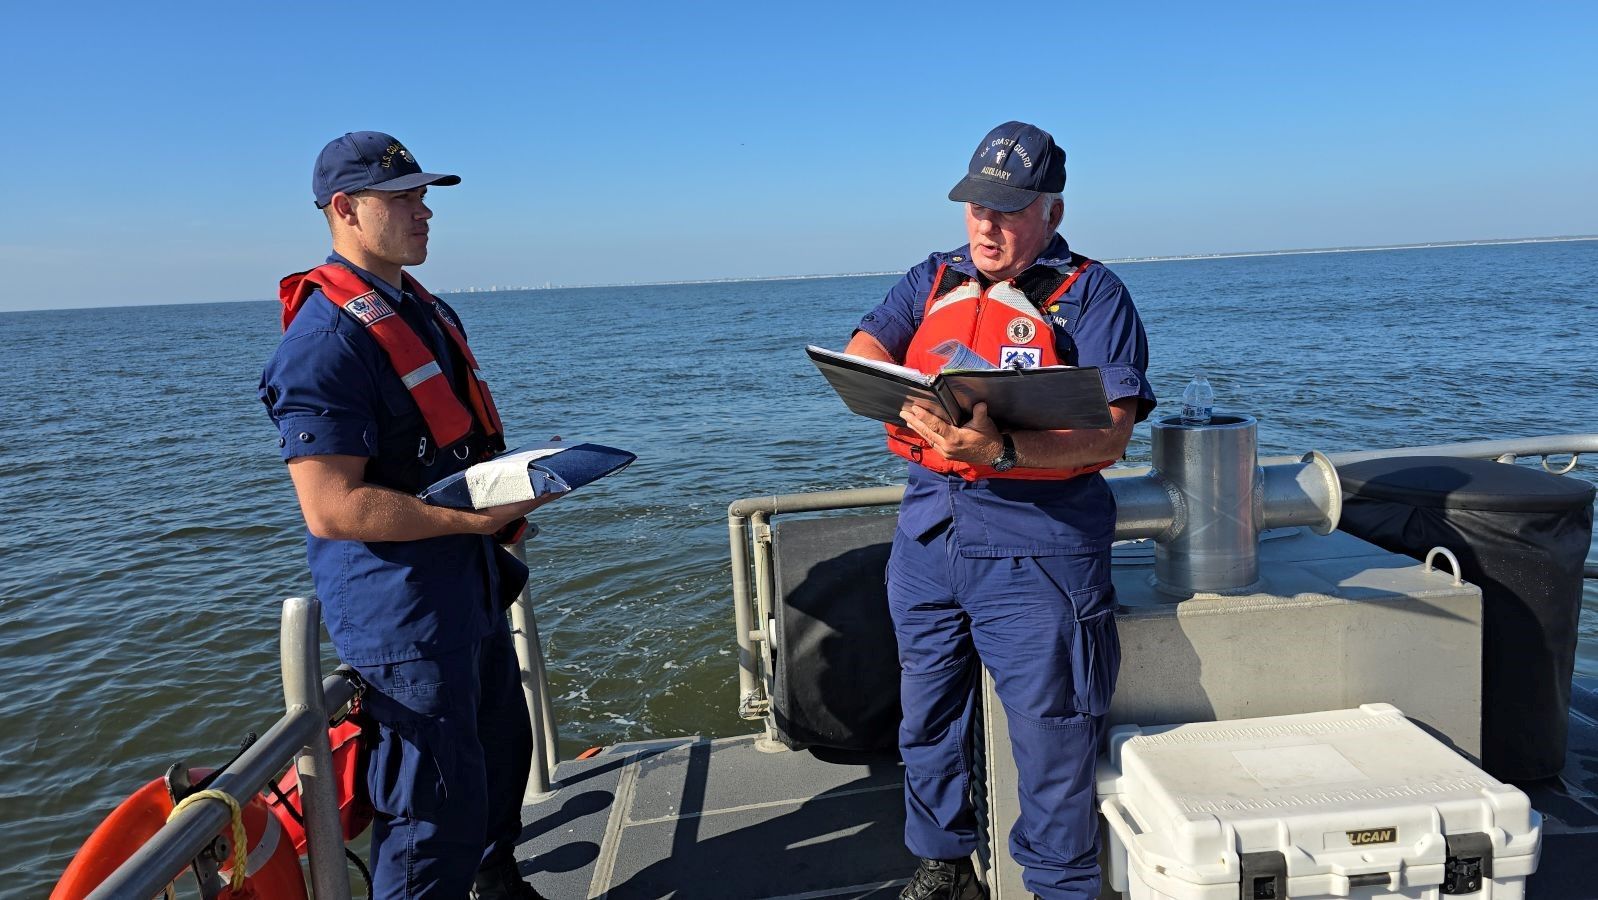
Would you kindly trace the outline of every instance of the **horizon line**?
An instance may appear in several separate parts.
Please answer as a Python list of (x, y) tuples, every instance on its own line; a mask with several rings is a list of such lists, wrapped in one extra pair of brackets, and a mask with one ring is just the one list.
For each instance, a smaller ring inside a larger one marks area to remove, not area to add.
[[(1196, 254), (1112, 258), (1100, 261), (1107, 264), (1125, 264), (1280, 256), (1443, 248), (1452, 247), (1598, 241), (1598, 235), (1563, 235), (1554, 236), (1423, 242), (1385, 245), (1369, 245), (1269, 250), (1230, 251)], [(437, 291), (439, 295), (526, 292), (553, 290), (740, 283), (867, 277), (878, 277), (903, 274), (902, 270), (799, 274), (763, 276), (736, 276), (694, 279), (564, 284), (547, 283), (542, 286), (527, 286), (478, 288), (474, 286)]]
[[(1160, 262), (1193, 261), (1259, 257), (1445, 248), (1460, 247), (1598, 241), (1598, 234), (1591, 234), (1404, 243), (1400, 244), (1236, 251), (1196, 254), (1113, 258), (1100, 261), (1119, 265)], [(554, 290), (743, 283), (891, 276), (904, 274), (902, 270), (883, 271), (749, 276), (653, 281), (558, 284), (546, 282), (544, 286), (493, 287), (486, 289), (471, 287), (440, 290), (434, 294), (447, 295), (532, 292)], [(0, 309), (0, 314), (102, 309), (141, 308), (218, 303), (269, 302), (270, 297), (224, 300), (193, 300), (159, 303), (94, 306), (65, 306)]]

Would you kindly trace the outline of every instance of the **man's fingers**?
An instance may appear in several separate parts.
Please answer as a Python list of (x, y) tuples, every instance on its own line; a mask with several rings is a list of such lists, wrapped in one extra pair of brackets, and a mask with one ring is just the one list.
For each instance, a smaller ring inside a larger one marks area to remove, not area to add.
[(991, 423), (988, 413), (986, 402), (978, 402), (973, 406), (971, 419), (965, 427), (980, 431), (987, 431)]
[(934, 429), (934, 425), (922, 411), (913, 408), (907, 410), (902, 414), (909, 427), (919, 436), (935, 449), (940, 449), (942, 435)]

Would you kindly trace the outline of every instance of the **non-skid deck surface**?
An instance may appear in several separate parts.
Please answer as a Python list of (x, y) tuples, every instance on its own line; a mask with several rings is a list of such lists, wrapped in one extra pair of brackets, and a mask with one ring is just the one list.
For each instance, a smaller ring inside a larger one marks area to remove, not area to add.
[[(824, 898), (894, 899), (916, 862), (903, 847), (902, 772), (896, 758), (808, 751), (760, 752), (753, 736), (715, 740), (689, 739), (620, 745), (593, 759), (562, 763), (550, 798), (524, 808), (525, 829), (518, 854), (524, 874), (550, 900), (665, 898), (704, 900), (820, 900)], [(1580, 678), (1573, 687), (1567, 764), (1560, 778), (1521, 785), (1545, 819), (1541, 859), (1526, 896), (1532, 900), (1598, 900), (1598, 679)]]
[(753, 900), (757, 898), (893, 898), (916, 863), (903, 846), (902, 775), (895, 756), (826, 755), (826, 751), (764, 753), (749, 736), (718, 740), (690, 739), (618, 746), (593, 759), (560, 764), (551, 798), (524, 808), (525, 831), (518, 855), (523, 870), (540, 892), (554, 900), (577, 898), (704, 898), (708, 900)]
[(1528, 900), (1598, 900), (1598, 678), (1578, 678), (1573, 686), (1566, 765), (1559, 778), (1519, 785), (1528, 795), (1534, 808), (1543, 814), (1544, 832), (1538, 871), (1529, 881)]

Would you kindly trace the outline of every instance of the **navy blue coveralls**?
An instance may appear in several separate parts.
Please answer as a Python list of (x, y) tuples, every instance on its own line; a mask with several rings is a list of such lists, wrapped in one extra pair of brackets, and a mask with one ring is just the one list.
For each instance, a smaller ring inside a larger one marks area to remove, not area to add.
[[(1009, 838), (1012, 857), (1023, 866), (1026, 886), (1040, 898), (1097, 898), (1099, 891), (1097, 821), (1094, 804), (1094, 766), (1119, 662), (1109, 559), (1116, 515), (1113, 495), (1098, 473), (1057, 481), (988, 478), (969, 482), (912, 464), (887, 572), (888, 597), (899, 647), (903, 714), (899, 740), (905, 773), (907, 847), (923, 859), (959, 859), (976, 850), (976, 824), (970, 794), (970, 746), (980, 662), (989, 669), (1006, 712), (1018, 774), (1020, 817)], [(1145, 375), (1149, 351), (1141, 322), (1122, 281), (1105, 267), (1089, 267), (1048, 315), (1060, 357), (1067, 364), (1099, 367), (1108, 400), (1137, 396), (1141, 420), (1156, 402)], [(897, 359), (904, 359), (940, 262), (975, 277), (968, 247), (935, 255), (908, 272), (858, 325)], [(1068, 266), (1071, 254), (1065, 240), (1056, 234), (1035, 264)]]
[[(327, 628), (342, 660), (355, 667), (369, 686), (363, 708), (381, 726), (367, 779), (376, 813), (370, 846), (376, 898), (464, 898), (478, 870), (514, 864), (513, 848), (521, 829), (520, 810), (531, 758), (531, 730), (503, 604), (525, 584), (527, 569), (488, 537), (461, 533), (417, 541), (368, 543), (307, 537), (307, 555)], [(367, 457), (366, 481), (411, 493), (467, 466), (468, 461), (447, 450), (418, 452), (426, 432), (421, 412), (383, 351), (360, 325), (317, 291), (293, 320), (261, 377), (260, 395), (277, 427), (283, 459), (325, 454)], [(420, 300), (333, 254), (328, 260), (348, 266), (374, 287), (432, 349), (460, 395), (462, 361)]]

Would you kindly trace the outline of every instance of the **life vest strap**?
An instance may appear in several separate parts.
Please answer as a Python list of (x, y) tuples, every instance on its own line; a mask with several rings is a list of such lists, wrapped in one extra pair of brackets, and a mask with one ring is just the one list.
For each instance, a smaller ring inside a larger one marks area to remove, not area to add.
[[(1070, 267), (1033, 266), (1008, 283), (1008, 289), (995, 296), (992, 285), (985, 291), (977, 291), (974, 283), (963, 295), (955, 292), (976, 279), (941, 262), (919, 312), (906, 363), (916, 369), (929, 364), (924, 354), (940, 338), (978, 329), (973, 322), (949, 324), (948, 316), (971, 316), (986, 323), (975, 336), (974, 345), (995, 341), (991, 329), (1003, 326), (1004, 319), (982, 319), (978, 312), (983, 297), (1011, 309), (1012, 314), (1028, 312), (1020, 308), (1027, 305), (1039, 328), (1048, 328), (1051, 323), (1042, 315), (1058, 300), (1065, 295), (1094, 261), (1073, 253)], [(1114, 460), (1084, 466), (1059, 469), (1015, 468), (1001, 474), (988, 465), (974, 465), (947, 459), (929, 446), (912, 429), (888, 423), (886, 427), (890, 451), (935, 472), (958, 475), (968, 481), (984, 478), (1031, 480), (1062, 480), (1104, 469)], [(1041, 351), (1042, 364), (1052, 364), (1059, 358), (1052, 342)], [(1066, 333), (1077, 323), (1069, 316), (1064, 317)], [(968, 306), (965, 302), (974, 298), (978, 302)], [(930, 327), (938, 333), (934, 335), (925, 331)], [(938, 325), (928, 326), (935, 318)]]
[(486, 438), (485, 456), (504, 449), (502, 424), (479, 365), (458, 326), (443, 311), (439, 301), (407, 273), (402, 276), (403, 288), (419, 298), (465, 362), (465, 402), (449, 383), (440, 360), (419, 334), (359, 275), (343, 265), (328, 263), (306, 272), (286, 276), (280, 283), (283, 328), (287, 328), (313, 292), (319, 291), (363, 327), (383, 351), (421, 411), (427, 430), (437, 446), (450, 446), (467, 439), (475, 426)]

